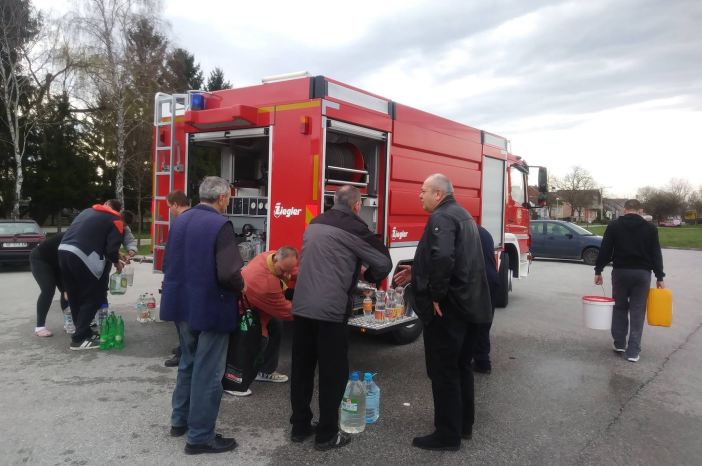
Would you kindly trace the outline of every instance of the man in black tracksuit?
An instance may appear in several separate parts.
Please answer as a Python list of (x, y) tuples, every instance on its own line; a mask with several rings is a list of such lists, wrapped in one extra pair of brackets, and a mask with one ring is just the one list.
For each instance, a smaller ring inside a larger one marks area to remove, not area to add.
[(455, 451), (460, 448), (461, 438), (470, 439), (474, 420), (474, 381), (470, 363), (475, 341), (475, 324), (486, 324), (492, 321), (492, 307), (479, 233), (474, 218), (453, 198), (453, 187), (446, 175), (434, 174), (426, 179), (421, 189), (420, 198), (423, 208), (431, 214), (417, 248), (412, 266), (399, 266), (394, 278), (396, 283), (403, 284), (411, 280), (410, 304), (425, 324), (424, 339), (427, 371), (432, 384), (435, 433), (413, 439), (413, 445), (422, 449)]
[(119, 250), (123, 239), (124, 225), (120, 213), (105, 205), (96, 204), (80, 213), (75, 219), (65, 234), (58, 249), (60, 269), (76, 329), (70, 345), (70, 350), (86, 350), (99, 348), (99, 341), (90, 329), (90, 324), (100, 306), (106, 302), (106, 293), (111, 265), (114, 264), (119, 273), (122, 269), (122, 264), (119, 259)]
[(657, 288), (665, 288), (662, 255), (657, 228), (641, 217), (642, 209), (638, 200), (632, 199), (624, 203), (625, 214), (609, 224), (605, 231), (595, 267), (595, 284), (601, 285), (603, 281), (601, 272), (611, 260), (613, 264), (612, 277), (612, 291), (615, 302), (613, 312), (611, 329), (614, 352), (624, 353), (628, 361), (635, 362), (639, 361), (640, 345), (652, 270), (655, 275)]
[(348, 378), (348, 362), (347, 321), (352, 312), (352, 294), (361, 275), (361, 265), (367, 266), (362, 278), (371, 283), (378, 283), (390, 273), (392, 265), (388, 250), (358, 215), (361, 207), (361, 194), (357, 188), (347, 185), (337, 189), (333, 208), (316, 217), (305, 231), (298, 276), (293, 301), (293, 337), (291, 383), (292, 427), (291, 440), (299, 443), (314, 433), (311, 424), (313, 415), (310, 406), (314, 388), (315, 369), (318, 364), (319, 384), (319, 422), (316, 429), (315, 448), (322, 451), (347, 444), (350, 438), (338, 431), (338, 412)]

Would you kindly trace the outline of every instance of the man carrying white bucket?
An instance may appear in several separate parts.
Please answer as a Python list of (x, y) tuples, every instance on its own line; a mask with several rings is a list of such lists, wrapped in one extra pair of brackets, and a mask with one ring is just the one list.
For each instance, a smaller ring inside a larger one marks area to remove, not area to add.
[(612, 292), (615, 303), (613, 309), (611, 331), (614, 342), (613, 346), (614, 352), (625, 353), (628, 361), (635, 362), (639, 361), (640, 346), (652, 270), (655, 275), (657, 288), (664, 288), (664, 277), (662, 257), (657, 228), (642, 217), (642, 208), (639, 200), (631, 199), (624, 203), (624, 215), (613, 221), (607, 226), (595, 266), (595, 284), (600, 286), (603, 282), (601, 274), (604, 267), (611, 261), (613, 265), (612, 278)]

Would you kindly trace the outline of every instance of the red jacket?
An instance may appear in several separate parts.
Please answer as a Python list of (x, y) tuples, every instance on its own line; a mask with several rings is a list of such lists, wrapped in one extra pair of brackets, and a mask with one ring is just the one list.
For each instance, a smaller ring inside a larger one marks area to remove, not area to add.
[(251, 306), (260, 311), (260, 317), (263, 335), (268, 336), (267, 325), (271, 317), (283, 320), (292, 320), (292, 302), (286, 299), (283, 292), (287, 289), (292, 277), (278, 277), (273, 264), (273, 254), (277, 251), (267, 251), (258, 255), (248, 263), (241, 272), (244, 279), (246, 289), (245, 296)]

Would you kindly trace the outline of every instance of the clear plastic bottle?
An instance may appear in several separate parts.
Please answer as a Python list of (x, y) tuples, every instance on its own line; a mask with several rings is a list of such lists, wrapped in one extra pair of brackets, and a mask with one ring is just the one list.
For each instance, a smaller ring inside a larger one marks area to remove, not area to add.
[(156, 300), (153, 294), (154, 293), (149, 293), (148, 297), (146, 299), (146, 306), (148, 314), (148, 320), (150, 321), (154, 321), (155, 319), (156, 305)]
[(136, 304), (137, 317), (137, 321), (141, 323), (148, 322), (148, 310), (146, 306), (146, 293), (140, 295)]
[(366, 391), (366, 396), (365, 419), (366, 424), (371, 424), (376, 423), (379, 417), (380, 397), (380, 389), (374, 381), (373, 378), (373, 374), (366, 372), (364, 375), (364, 383)]
[(378, 290), (376, 293), (376, 299), (374, 317), (376, 321), (383, 321), (385, 314), (385, 303), (386, 295), (384, 291)]
[(400, 318), (404, 316), (405, 312), (404, 297), (403, 299), (404, 288), (400, 286), (395, 288), (396, 296), (396, 303), (395, 310), (396, 308), (395, 314), (396, 318)]
[(370, 295), (366, 295), (362, 303), (362, 308), (364, 316), (365, 319), (369, 321), (372, 316), (373, 310), (373, 303), (371, 298)]
[(396, 303), (395, 290), (392, 288), (388, 288), (387, 293), (386, 305), (385, 314), (385, 320), (393, 320), (394, 316)]
[(70, 308), (66, 308), (63, 312), (64, 320), (64, 330), (69, 334), (74, 334), (76, 329), (73, 321), (71, 312)]
[(343, 398), (339, 410), (339, 422), (341, 430), (348, 433), (361, 433), (365, 428), (365, 408), (366, 394), (364, 385), (359, 379), (359, 372), (352, 372), (351, 376), (347, 384)]
[(102, 321), (106, 319), (109, 313), (109, 307), (108, 303), (103, 303), (96, 314), (95, 318), (99, 328)]

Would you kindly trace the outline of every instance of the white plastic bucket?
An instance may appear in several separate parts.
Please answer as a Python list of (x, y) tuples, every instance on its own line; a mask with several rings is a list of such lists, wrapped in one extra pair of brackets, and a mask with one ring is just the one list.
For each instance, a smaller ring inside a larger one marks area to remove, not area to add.
[(585, 326), (591, 329), (602, 330), (607, 330), (611, 329), (612, 311), (613, 313), (614, 300), (611, 298), (600, 296), (585, 296), (582, 298), (583, 308), (583, 318)]

